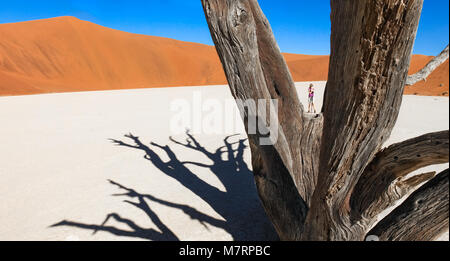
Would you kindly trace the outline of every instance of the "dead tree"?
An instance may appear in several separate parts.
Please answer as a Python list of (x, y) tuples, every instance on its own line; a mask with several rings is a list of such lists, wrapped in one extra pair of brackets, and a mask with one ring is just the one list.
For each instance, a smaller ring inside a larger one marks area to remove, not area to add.
[[(449, 161), (449, 131), (432, 133), (396, 144), (383, 149), (382, 144), (388, 139), (397, 119), (410, 63), (410, 59), (422, 8), (423, 0), (331, 0), (331, 52), (329, 72), (322, 113), (315, 115), (306, 114), (302, 105), (299, 101), (292, 77), (277, 44), (268, 21), (259, 7), (257, 0), (201, 0), (211, 34), (228, 80), (232, 95), (239, 100), (277, 100), (279, 105), (278, 118), (278, 140), (272, 145), (260, 145), (259, 139), (264, 133), (249, 134), (254, 176), (260, 198), (267, 213), (282, 240), (364, 240), (368, 232), (376, 223), (378, 214), (425, 182), (424, 189), (418, 190), (407, 201), (407, 206), (401, 206), (380, 222), (382, 228), (371, 231), (383, 239), (410, 240), (432, 239), (448, 229), (448, 174), (428, 173), (408, 178), (406, 174), (425, 166)], [(247, 119), (256, 110), (241, 108), (247, 130)], [(409, 230), (390, 231), (406, 224)], [(259, 120), (269, 124), (268, 120), (260, 117)], [(419, 226), (413, 226), (417, 222), (421, 222)]]

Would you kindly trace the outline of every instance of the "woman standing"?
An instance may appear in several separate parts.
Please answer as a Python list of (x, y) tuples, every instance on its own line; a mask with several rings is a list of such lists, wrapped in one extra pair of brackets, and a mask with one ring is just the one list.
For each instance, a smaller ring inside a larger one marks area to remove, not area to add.
[(312, 84), (310, 84), (308, 92), (308, 113), (311, 113), (311, 109), (313, 109), (314, 113), (316, 113), (316, 109), (314, 103), (314, 85)]

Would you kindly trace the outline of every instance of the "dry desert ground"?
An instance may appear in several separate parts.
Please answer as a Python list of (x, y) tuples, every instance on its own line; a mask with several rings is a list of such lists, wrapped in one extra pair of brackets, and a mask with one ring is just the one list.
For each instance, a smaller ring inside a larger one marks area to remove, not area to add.
[[(259, 202), (251, 173), (250, 155), (242, 123), (237, 123), (236, 128), (213, 134), (198, 131), (189, 137), (183, 130), (191, 125), (181, 126), (175, 133), (169, 125), (176, 113), (171, 107), (176, 100), (183, 100), (192, 105), (197, 96), (204, 100), (216, 100), (221, 104), (232, 98), (227, 85), (221, 86), (120, 90), (0, 97), (0, 118), (1, 126), (0, 145), (0, 240), (273, 240), (277, 238)], [(449, 97), (417, 96), (405, 95), (398, 122), (388, 143), (396, 142), (432, 131), (449, 129)], [(297, 86), (302, 103), (306, 105), (306, 90), (308, 82), (298, 82)], [(325, 82), (315, 82), (317, 95), (316, 101), (319, 111)], [(432, 170), (441, 170), (449, 165), (432, 166)], [(235, 123), (230, 120), (223, 124), (231, 126)], [(448, 240), (448, 233), (440, 239)]]

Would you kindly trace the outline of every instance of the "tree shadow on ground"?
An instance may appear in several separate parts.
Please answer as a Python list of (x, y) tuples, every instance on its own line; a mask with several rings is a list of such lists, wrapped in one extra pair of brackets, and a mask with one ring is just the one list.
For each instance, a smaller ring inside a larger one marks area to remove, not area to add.
[[(131, 134), (124, 135), (130, 141), (110, 140), (118, 146), (140, 150), (145, 153), (144, 158), (150, 162), (163, 173), (172, 178), (197, 195), (225, 220), (217, 219), (201, 212), (192, 207), (163, 200), (149, 194), (142, 194), (113, 181), (109, 182), (127, 192), (121, 194), (117, 194), (113, 196), (125, 196), (136, 201), (126, 200), (126, 202), (144, 211), (160, 232), (153, 229), (145, 229), (137, 225), (131, 220), (123, 218), (115, 213), (109, 214), (101, 225), (93, 225), (67, 221), (63, 221), (52, 226), (54, 227), (69, 226), (96, 231), (105, 231), (115, 235), (153, 240), (178, 240), (177, 236), (159, 219), (157, 215), (149, 206), (148, 202), (155, 202), (173, 208), (181, 210), (192, 219), (196, 220), (205, 226), (208, 225), (223, 229), (231, 235), (234, 240), (274, 240), (278, 238), (259, 201), (252, 173), (243, 158), (246, 147), (246, 139), (240, 139), (235, 142), (229, 142), (236, 135), (228, 136), (223, 140), (224, 145), (212, 152), (203, 147), (194, 136), (187, 131), (187, 137), (185, 143), (169, 138), (174, 144), (201, 153), (211, 160), (213, 164), (205, 164), (200, 162), (186, 161), (179, 160), (169, 145), (163, 146), (152, 142), (148, 146), (141, 142), (140, 138)], [(217, 177), (224, 187), (225, 191), (220, 190), (201, 179), (188, 168), (189, 165), (206, 168)], [(105, 225), (111, 218), (128, 226), (132, 231), (125, 230)], [(169, 159), (166, 163), (155, 150), (165, 153)]]

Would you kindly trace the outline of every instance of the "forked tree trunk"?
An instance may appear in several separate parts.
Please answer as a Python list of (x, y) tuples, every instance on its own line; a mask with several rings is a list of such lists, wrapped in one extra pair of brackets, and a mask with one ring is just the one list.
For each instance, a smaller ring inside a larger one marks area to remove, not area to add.
[[(306, 114), (302, 105), (299, 101), (291, 75), (276, 42), (270, 27), (256, 0), (202, 0), (207, 21), (219, 56), (223, 65), (231, 91), (236, 100), (278, 100), (278, 138), (273, 145), (261, 145), (260, 140), (264, 133), (249, 133), (253, 170), (260, 198), (281, 239), (286, 240), (363, 240), (376, 221), (377, 215), (424, 182), (431, 180), (428, 186), (438, 186), (443, 191), (442, 180), (448, 179), (448, 175), (436, 182), (432, 172), (406, 179), (407, 174), (424, 166), (448, 161), (448, 131), (430, 134), (394, 145), (384, 150), (380, 147), (389, 137), (398, 116), (422, 6), (423, 0), (331, 0), (331, 18), (332, 26), (330, 66), (322, 113), (314, 115)], [(240, 107), (247, 128), (248, 119), (256, 115), (260, 107)], [(424, 212), (422, 208), (408, 208), (407, 213), (416, 219), (403, 219), (403, 222), (417, 222)], [(433, 226), (432, 233), (435, 237), (445, 230), (445, 226)], [(439, 212), (438, 222), (448, 222), (448, 211), (446, 217)], [(448, 207), (448, 197), (440, 197), (440, 202)], [(426, 201), (432, 199), (433, 195), (417, 196)], [(257, 118), (268, 125), (272, 124), (267, 118)], [(433, 218), (433, 213), (429, 211), (426, 217)], [(392, 222), (386, 221), (384, 226), (389, 226)], [(427, 227), (426, 221), (422, 229)]]

